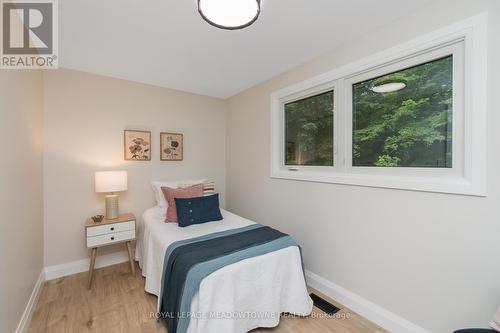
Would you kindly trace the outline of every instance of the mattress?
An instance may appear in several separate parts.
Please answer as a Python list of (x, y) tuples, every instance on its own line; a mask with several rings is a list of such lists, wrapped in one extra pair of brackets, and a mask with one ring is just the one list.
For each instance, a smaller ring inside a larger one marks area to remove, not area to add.
[[(227, 333), (246, 332), (258, 327), (273, 327), (279, 324), (279, 314), (285, 312), (303, 316), (310, 315), (312, 308), (312, 301), (308, 295), (302, 269), (300, 252), (297, 247), (290, 247), (277, 251), (240, 261), (220, 269), (203, 279), (198, 292), (193, 299), (191, 305), (192, 318), (188, 329), (188, 333), (207, 332)], [(143, 221), (138, 224), (138, 236), (135, 256), (142, 270), (142, 274), (145, 278), (145, 291), (158, 296), (160, 292), (164, 257), (167, 247), (174, 242), (216, 232), (248, 226), (254, 222), (222, 209), (223, 220), (181, 228), (175, 223), (165, 223), (165, 210), (157, 206), (147, 210), (143, 215)]]

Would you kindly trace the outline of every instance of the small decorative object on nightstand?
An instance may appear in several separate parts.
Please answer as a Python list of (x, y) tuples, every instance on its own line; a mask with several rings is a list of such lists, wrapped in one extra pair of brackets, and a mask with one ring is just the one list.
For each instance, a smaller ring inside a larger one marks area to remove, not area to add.
[(104, 215), (94, 215), (96, 216), (92, 216), (91, 219), (92, 219), (94, 223), (99, 223), (104, 219)]
[(135, 225), (136, 220), (134, 214), (130, 213), (118, 215), (118, 218), (110, 220), (108, 219), (103, 219), (100, 223), (96, 223), (90, 218), (87, 219), (85, 224), (86, 234), (86, 240), (87, 248), (91, 248), (91, 258), (89, 271), (88, 286), (89, 290), (91, 288), (94, 268), (97, 252), (97, 248), (100, 247), (118, 243), (125, 243), (128, 253), (130, 268), (132, 275), (135, 275), (135, 270), (134, 261), (131, 248), (131, 241), (135, 240)]

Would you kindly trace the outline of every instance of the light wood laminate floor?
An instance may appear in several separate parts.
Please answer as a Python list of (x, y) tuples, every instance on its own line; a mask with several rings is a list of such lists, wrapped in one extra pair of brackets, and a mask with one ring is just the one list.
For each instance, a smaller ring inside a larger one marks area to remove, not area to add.
[[(37, 332), (101, 332), (105, 333), (122, 332), (141, 332), (148, 333), (161, 332), (168, 333), (163, 323), (157, 323), (152, 316), (156, 309), (157, 297), (144, 292), (144, 281), (138, 268), (135, 277), (132, 277), (127, 263), (120, 264), (96, 270), (94, 283), (91, 290), (87, 289), (87, 273), (81, 273), (45, 282), (40, 295), (28, 332), (32, 333)], [(332, 302), (342, 309), (335, 318), (314, 318), (315, 316), (304, 318), (283, 318), (278, 327), (270, 329), (256, 329), (251, 333), (311, 333), (315, 332), (362, 333), (377, 333), (386, 331), (342, 306)], [(314, 315), (323, 314), (320, 310), (314, 308)]]

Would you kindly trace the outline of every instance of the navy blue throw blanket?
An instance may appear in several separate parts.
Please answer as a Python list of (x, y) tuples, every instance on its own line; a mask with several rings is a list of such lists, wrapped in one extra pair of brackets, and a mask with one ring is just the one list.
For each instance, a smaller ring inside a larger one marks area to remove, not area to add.
[(165, 320), (170, 333), (176, 333), (179, 319), (179, 317), (188, 315), (180, 312), (180, 306), (187, 275), (192, 267), (198, 264), (266, 243), (268, 243), (288, 235), (266, 226), (261, 226), (251, 230), (243, 231), (238, 233), (183, 245), (176, 248), (172, 251), (164, 268), (163, 287), (160, 306), (161, 318)]

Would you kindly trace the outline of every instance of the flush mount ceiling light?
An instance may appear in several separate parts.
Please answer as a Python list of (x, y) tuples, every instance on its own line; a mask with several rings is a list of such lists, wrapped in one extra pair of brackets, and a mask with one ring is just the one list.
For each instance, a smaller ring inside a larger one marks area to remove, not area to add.
[(260, 6), (261, 0), (198, 0), (198, 10), (203, 19), (213, 26), (223, 29), (232, 30), (242, 29), (249, 26), (256, 21), (260, 13)]

